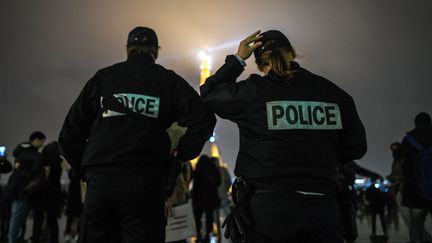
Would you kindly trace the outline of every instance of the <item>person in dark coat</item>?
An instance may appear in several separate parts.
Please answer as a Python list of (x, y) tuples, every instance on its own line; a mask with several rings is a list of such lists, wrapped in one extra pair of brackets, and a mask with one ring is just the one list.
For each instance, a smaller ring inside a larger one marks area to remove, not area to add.
[(46, 214), (47, 223), (50, 233), (50, 243), (59, 243), (59, 235), (58, 218), (61, 202), (61, 190), (60, 179), (62, 171), (61, 164), (63, 160), (60, 156), (60, 151), (58, 142), (54, 141), (45, 146), (42, 151), (43, 159), (43, 164), (48, 173), (46, 187), (44, 191), (34, 196), (32, 208), (33, 208), (33, 232), (32, 243), (39, 243), (41, 238), (43, 222)]
[[(1, 186), (0, 188), (0, 239), (7, 239), (7, 236), (8, 226), (10, 218), (10, 204), (6, 202), (4, 203), (1, 202), (1, 198), (3, 197), (3, 192)], [(11, 162), (7, 159), (7, 155), (5, 151), (3, 151), (4, 155), (2, 157), (0, 154), (0, 177), (1, 179), (1, 174), (6, 174), (11, 172), (13, 168)]]
[[(213, 217), (213, 213), (215, 209), (219, 208), (220, 204), (220, 200), (218, 194), (218, 188), (221, 183), (221, 179), (219, 170), (214, 161), (214, 160), (206, 155), (201, 155), (197, 163), (193, 178), (193, 182), (192, 199), (195, 219), (198, 237), (198, 240), (202, 242), (209, 242), (210, 238), (210, 233), (212, 232), (214, 219)], [(201, 218), (204, 212), (206, 216), (206, 230), (205, 237), (201, 240), (200, 234), (202, 225)]]
[[(409, 227), (410, 241), (413, 243), (424, 242), (424, 227), (427, 214), (432, 212), (432, 203), (422, 198), (419, 189), (416, 184), (416, 173), (414, 163), (418, 152), (415, 147), (409, 143), (406, 136), (401, 143), (399, 150), (400, 155), (404, 159), (402, 165), (403, 178), (402, 197), (402, 205), (409, 208), (409, 216), (410, 214)], [(407, 134), (424, 147), (428, 147), (432, 146), (432, 127), (431, 118), (429, 114), (422, 112), (415, 116), (415, 128), (409, 132)]]
[[(79, 241), (83, 243), (140, 243), (144, 242), (165, 243), (166, 201), (171, 195), (174, 187), (180, 161), (188, 161), (198, 156), (213, 132), (216, 121), (214, 114), (207, 110), (196, 91), (184, 79), (174, 72), (156, 63), (160, 49), (158, 37), (152, 28), (138, 26), (129, 32), (126, 45), (127, 59), (123, 61), (101, 69), (88, 81), (71, 107), (66, 118), (59, 136), (59, 143), (64, 157), (74, 170), (82, 176), (87, 184), (80, 230)], [(179, 141), (175, 151), (170, 153), (171, 142), (166, 130), (175, 122), (188, 129)]]
[(385, 192), (381, 191), (379, 187), (379, 184), (377, 180), (374, 180), (372, 184), (366, 191), (366, 198), (369, 202), (370, 204), (372, 223), (372, 237), (376, 236), (376, 216), (378, 215), (380, 220), (383, 232), (383, 235), (387, 235), (387, 229), (385, 220), (384, 215), (385, 217), (385, 208), (387, 200)]
[(15, 169), (8, 181), (4, 200), (11, 200), (11, 218), (9, 226), (8, 239), (9, 243), (16, 243), (18, 240), (18, 234), (20, 229), (25, 222), (28, 210), (30, 206), (30, 197), (32, 197), (34, 193), (40, 190), (38, 181), (43, 178), (44, 172), (42, 164), (43, 158), (39, 150), (45, 142), (46, 136), (41, 132), (33, 132), (29, 138), (29, 142), (25, 142), (20, 144), (14, 149), (13, 154), (15, 158)]
[(396, 194), (398, 193), (401, 187), (403, 180), (403, 172), (402, 170), (403, 158), (400, 154), (400, 149), (399, 149), (401, 144), (398, 142), (394, 142), (390, 145), (390, 149), (392, 153), (393, 160), (392, 165), (391, 172), (387, 177), (388, 180), (392, 182), (392, 186)]
[[(248, 242), (342, 242), (342, 238), (337, 200), (338, 186), (338, 174), (337, 169), (342, 163), (361, 158), (367, 151), (365, 130), (359, 117), (352, 97), (329, 80), (304, 69), (295, 61), (296, 53), (288, 38), (278, 30), (270, 30), (263, 33), (257, 31), (240, 42), (237, 53), (226, 57), (225, 62), (200, 88), (202, 98), (205, 104), (220, 117), (234, 122), (239, 128), (240, 145), (234, 172), (238, 179), (234, 186), (238, 193), (235, 209), (227, 219), (226, 235), (230, 238), (244, 240)], [(254, 53), (257, 69), (265, 75), (252, 74), (244, 80), (236, 81), (245, 68), (247, 59)]]

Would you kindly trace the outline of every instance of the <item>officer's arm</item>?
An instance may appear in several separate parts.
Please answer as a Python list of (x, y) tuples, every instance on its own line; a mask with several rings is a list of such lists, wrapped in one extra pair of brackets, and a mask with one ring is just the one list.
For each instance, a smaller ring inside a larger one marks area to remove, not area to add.
[(374, 172), (363, 167), (362, 167), (355, 162), (353, 162), (353, 167), (355, 174), (356, 174), (367, 177), (371, 178), (373, 180), (379, 179), (383, 177), (377, 173)]
[(60, 146), (62, 155), (71, 166), (77, 170), (79, 170), (83, 153), (89, 134), (93, 122), (96, 118), (96, 107), (99, 97), (96, 97), (92, 92), (94, 84), (96, 79), (95, 76), (88, 82), (70, 109), (67, 115), (60, 133), (58, 141)]
[(207, 79), (205, 84), (200, 87), (201, 96), (205, 104), (218, 115), (223, 118), (233, 120), (238, 120), (242, 119), (242, 115), (244, 110), (247, 106), (248, 101), (253, 97), (253, 86), (249, 85), (247, 81), (236, 83), (236, 80), (243, 71), (244, 67), (234, 55), (231, 55), (226, 58), (225, 63), (215, 74)]
[(213, 113), (206, 109), (198, 94), (187, 82), (177, 75), (174, 74), (175, 86), (173, 94), (174, 100), (173, 98), (175, 110), (174, 119), (177, 121), (179, 126), (187, 127), (185, 134), (180, 139), (177, 148), (179, 161), (185, 161), (193, 159), (199, 155), (205, 143), (211, 136), (216, 123), (216, 119)]
[(348, 96), (341, 108), (342, 112), (342, 116), (343, 130), (341, 131), (342, 151), (342, 161), (348, 161), (355, 160), (359, 159), (363, 157), (367, 150), (367, 145), (365, 129), (360, 119), (355, 106), (354, 102), (351, 97)]

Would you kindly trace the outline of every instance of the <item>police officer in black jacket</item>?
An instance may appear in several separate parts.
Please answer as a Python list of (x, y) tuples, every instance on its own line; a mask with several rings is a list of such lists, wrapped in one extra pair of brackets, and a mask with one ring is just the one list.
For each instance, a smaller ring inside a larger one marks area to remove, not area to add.
[[(365, 131), (357, 113), (353, 100), (348, 94), (331, 82), (302, 68), (294, 61), (296, 54), (288, 39), (280, 31), (270, 30), (259, 35), (259, 31), (251, 35), (240, 43), (237, 54), (227, 56), (225, 64), (200, 87), (203, 101), (220, 117), (231, 120), (238, 125), (240, 132), (240, 147), (234, 174), (239, 177), (235, 194), (238, 208), (234, 211), (235, 219), (231, 223), (228, 216), (227, 236), (237, 241), (250, 242), (343, 242), (340, 231), (338, 204), (335, 198), (338, 189), (337, 180), (338, 174), (337, 169), (342, 162), (361, 158), (367, 150), (366, 144)], [(252, 75), (242, 82), (236, 82), (253, 51), (258, 68), (266, 76)]]
[(185, 161), (192, 159), (198, 155), (207, 139), (211, 136), (215, 123), (215, 116), (205, 109), (196, 91), (182, 78), (174, 72), (154, 63), (158, 56), (159, 45), (157, 35), (152, 29), (145, 27), (137, 27), (129, 33), (127, 44), (128, 57), (126, 61), (101, 69), (87, 83), (68, 113), (59, 137), (59, 141), (64, 157), (76, 170), (80, 170), (87, 183), (87, 191), (84, 206), (80, 236), (80, 242), (96, 243), (119, 242), (133, 243), (152, 242), (164, 242), (165, 226), (164, 201), (171, 189), (163, 190), (165, 184), (170, 184), (167, 176), (173, 158), (170, 154), (170, 140), (165, 130), (177, 121), (180, 126), (187, 127), (187, 131), (180, 140), (176, 152), (176, 160)]

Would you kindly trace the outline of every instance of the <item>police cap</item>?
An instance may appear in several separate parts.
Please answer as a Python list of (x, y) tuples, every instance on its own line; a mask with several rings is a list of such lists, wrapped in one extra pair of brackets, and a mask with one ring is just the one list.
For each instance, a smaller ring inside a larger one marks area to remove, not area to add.
[(269, 50), (271, 50), (277, 47), (284, 46), (291, 47), (291, 44), (287, 38), (284, 34), (277, 30), (270, 30), (261, 34), (262, 38), (259, 41), (263, 43), (263, 45), (256, 49), (254, 52), (255, 59), (259, 58), (263, 53)]
[(147, 45), (158, 46), (158, 39), (156, 34), (154, 30), (150, 28), (138, 26), (131, 31), (130, 31), (128, 35), (127, 46), (134, 45)]

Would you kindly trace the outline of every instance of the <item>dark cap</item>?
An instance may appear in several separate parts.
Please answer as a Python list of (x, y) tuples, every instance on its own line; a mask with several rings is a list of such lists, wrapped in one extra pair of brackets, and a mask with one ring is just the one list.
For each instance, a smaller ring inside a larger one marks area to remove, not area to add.
[(127, 43), (128, 46), (136, 44), (139, 45), (151, 45), (158, 46), (158, 39), (156, 34), (154, 30), (150, 28), (138, 26), (131, 31), (129, 33)]
[(259, 57), (265, 52), (269, 50), (271, 50), (277, 47), (283, 46), (290, 47), (291, 49), (291, 44), (287, 38), (284, 34), (277, 30), (270, 30), (261, 34), (262, 38), (259, 41), (263, 43), (263, 45), (255, 50), (254, 52), (255, 60)]

